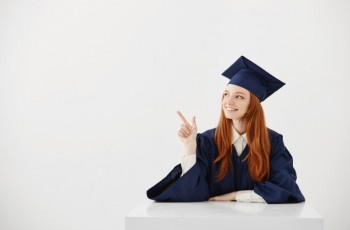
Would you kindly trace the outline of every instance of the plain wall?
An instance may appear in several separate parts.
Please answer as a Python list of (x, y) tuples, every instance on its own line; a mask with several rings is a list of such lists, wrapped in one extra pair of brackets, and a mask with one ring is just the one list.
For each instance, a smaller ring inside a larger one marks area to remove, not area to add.
[(268, 126), (284, 135), (285, 144), (292, 154), (298, 175), (298, 183), (307, 200), (325, 219), (325, 229), (350, 230), (347, 208), (350, 204), (349, 191), (349, 117), (350, 35), (350, 3), (344, 0), (298, 1), (236, 1), (182, 0), (80, 1), (76, 0), (56, 1), (31, 1), (1, 0), (0, 8), (0, 229), (8, 230), (87, 229), (124, 229), (124, 215), (146, 197), (146, 190), (165, 176), (180, 160), (183, 148), (176, 134), (181, 122), (175, 112), (180, 109), (188, 119), (196, 114), (199, 132), (215, 127), (219, 119), (221, 94), (227, 82), (220, 74), (242, 54), (288, 84), (263, 103)]

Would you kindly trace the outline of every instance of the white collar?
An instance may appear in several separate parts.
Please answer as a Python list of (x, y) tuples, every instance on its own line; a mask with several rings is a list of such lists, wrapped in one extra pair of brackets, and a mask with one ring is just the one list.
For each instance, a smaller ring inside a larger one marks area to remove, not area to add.
[(245, 142), (248, 143), (246, 135), (246, 133), (245, 133), (241, 135), (240, 135), (234, 127), (233, 125), (233, 143), (234, 143), (242, 136)]

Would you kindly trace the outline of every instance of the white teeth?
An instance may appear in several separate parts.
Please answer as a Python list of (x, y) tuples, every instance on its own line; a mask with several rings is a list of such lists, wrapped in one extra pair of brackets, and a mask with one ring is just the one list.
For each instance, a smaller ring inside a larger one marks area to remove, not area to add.
[(238, 109), (230, 108), (226, 107), (227, 110), (232, 111), (236, 111)]

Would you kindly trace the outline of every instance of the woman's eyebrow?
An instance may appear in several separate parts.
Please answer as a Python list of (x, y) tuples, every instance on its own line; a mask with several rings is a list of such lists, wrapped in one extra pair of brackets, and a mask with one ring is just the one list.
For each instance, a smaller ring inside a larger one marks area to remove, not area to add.
[[(247, 95), (245, 93), (238, 91), (239, 92), (234, 92), (234, 94), (238, 94)], [(224, 92), (226, 92), (230, 93), (228, 90), (224, 90)]]

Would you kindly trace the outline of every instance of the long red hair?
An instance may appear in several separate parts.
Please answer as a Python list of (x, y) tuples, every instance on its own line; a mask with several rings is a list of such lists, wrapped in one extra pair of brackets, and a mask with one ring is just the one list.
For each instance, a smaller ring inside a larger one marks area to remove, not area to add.
[[(248, 167), (251, 178), (257, 182), (265, 181), (269, 176), (270, 172), (270, 164), (269, 160), (270, 148), (270, 143), (264, 115), (263, 109), (259, 100), (254, 94), (250, 93), (250, 103), (246, 113), (242, 118), (246, 123), (246, 134), (249, 147), (248, 155), (243, 159), (248, 161)], [(232, 160), (232, 153), (233, 127), (232, 120), (226, 118), (223, 110), (221, 107), (221, 114), (218, 126), (215, 131), (214, 137), (219, 153), (218, 157), (214, 160), (213, 164), (219, 164), (219, 170), (216, 178), (218, 181), (223, 179), (229, 171), (233, 169)]]

